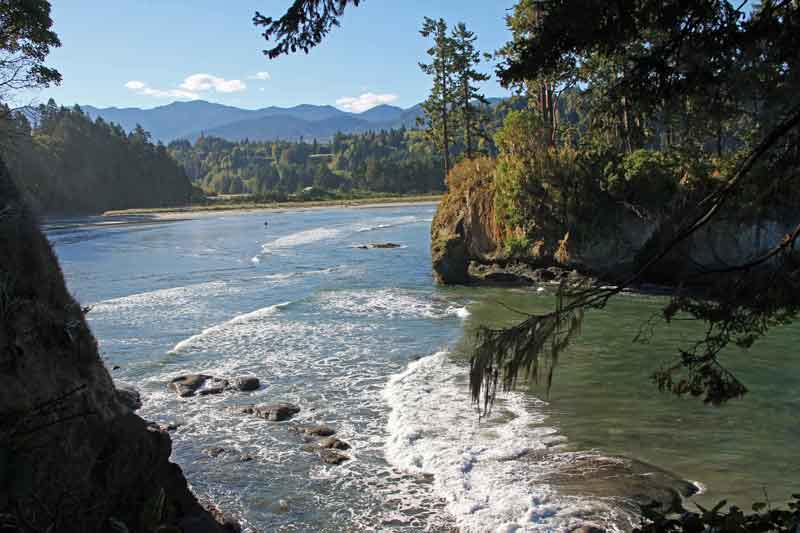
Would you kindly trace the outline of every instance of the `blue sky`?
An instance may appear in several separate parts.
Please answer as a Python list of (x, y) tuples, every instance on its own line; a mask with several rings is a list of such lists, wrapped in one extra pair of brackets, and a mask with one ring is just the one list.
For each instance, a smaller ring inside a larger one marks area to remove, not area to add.
[[(53, 97), (60, 105), (87, 104), (103, 107), (155, 107), (179, 99), (197, 98), (241, 107), (290, 106), (305, 103), (334, 105), (357, 112), (377, 103), (389, 103), (407, 108), (423, 100), (431, 83), (418, 69), (418, 62), (426, 59), (427, 44), (418, 32), (424, 16), (445, 18), (450, 24), (463, 21), (479, 36), (478, 47), (483, 51), (494, 51), (510, 37), (503, 19), (515, 0), (366, 0), (357, 8), (348, 8), (340, 27), (308, 55), (302, 53), (269, 61), (261, 52), (266, 43), (250, 21), (256, 9), (265, 14), (283, 13), (290, 0), (110, 0), (52, 0), (54, 25), (63, 45), (52, 53), (49, 62), (63, 74), (63, 85), (34, 93), (33, 100), (41, 102)], [(507, 93), (494, 80), (483, 87), (487, 96), (500, 96)]]

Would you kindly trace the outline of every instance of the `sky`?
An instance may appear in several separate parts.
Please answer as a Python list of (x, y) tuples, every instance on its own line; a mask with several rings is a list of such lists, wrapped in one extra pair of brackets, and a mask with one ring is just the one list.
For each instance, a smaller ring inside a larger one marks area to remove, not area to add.
[[(270, 61), (261, 53), (267, 44), (251, 20), (257, 9), (266, 15), (281, 15), (291, 2), (285, 0), (79, 0), (52, 0), (54, 27), (63, 45), (50, 54), (49, 64), (61, 71), (63, 84), (25, 96), (37, 104), (52, 97), (61, 105), (85, 104), (101, 107), (132, 107), (151, 108), (178, 100), (200, 99), (250, 109), (272, 106), (288, 107), (301, 104), (334, 105), (346, 111), (361, 112), (381, 102), (408, 108), (424, 100), (432, 82), (419, 70), (418, 62), (426, 60), (427, 42), (418, 34), (424, 16), (444, 18), (451, 25), (462, 21), (478, 35), (477, 47), (482, 51), (494, 51), (510, 38), (503, 19), (516, 0), (366, 0), (358, 8), (348, 7), (339, 27), (307, 55), (302, 52)], [(493, 80), (483, 86), (486, 96), (501, 96), (508, 93)], [(492, 66), (484, 63), (483, 68), (492, 74)]]

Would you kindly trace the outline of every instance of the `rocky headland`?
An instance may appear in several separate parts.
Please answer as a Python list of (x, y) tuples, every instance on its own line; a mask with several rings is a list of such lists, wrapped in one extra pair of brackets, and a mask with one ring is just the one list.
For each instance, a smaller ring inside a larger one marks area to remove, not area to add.
[[(571, 230), (545, 216), (526, 221), (525, 227), (507, 224), (498, 206), (493, 164), (478, 159), (460, 180), (449, 178), (449, 190), (442, 198), (431, 226), (431, 251), (433, 272), (437, 282), (444, 284), (532, 284), (559, 281), (566, 278), (593, 278), (603, 283), (612, 284), (625, 280), (642, 266), (645, 261), (669, 242), (677, 229), (668, 217), (653, 213), (648, 214), (607, 198), (597, 198), (597, 205), (583, 211), (583, 219), (574, 224)], [(730, 214), (703, 227), (640, 277), (639, 282), (645, 287), (691, 284), (706, 285), (712, 280), (705, 273), (744, 263), (774, 246), (797, 225), (800, 215), (785, 212), (753, 213), (729, 210)], [(529, 198), (528, 211), (535, 211), (536, 198)]]
[(116, 386), (98, 354), (97, 344), (84, 318), (85, 310), (69, 295), (56, 257), (9, 176), (6, 166), (0, 161), (0, 377), (0, 528), (4, 531), (77, 531), (187, 533), (220, 533), (240, 530), (235, 521), (223, 515), (212, 503), (201, 504), (189, 488), (180, 467), (170, 462), (172, 442), (166, 430), (134, 414), (141, 402), (136, 390), (124, 385)]

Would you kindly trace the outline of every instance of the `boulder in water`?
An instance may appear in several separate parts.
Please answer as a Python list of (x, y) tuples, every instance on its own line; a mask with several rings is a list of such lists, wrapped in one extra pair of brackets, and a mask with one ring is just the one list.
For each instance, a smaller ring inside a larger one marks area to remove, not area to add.
[(354, 248), (367, 250), (368, 249), (385, 249), (400, 248), (401, 246), (400, 244), (389, 242), (383, 243), (373, 243), (358, 245)]
[(282, 402), (272, 404), (264, 404), (246, 407), (241, 411), (247, 414), (252, 414), (269, 421), (284, 421), (291, 418), (300, 411), (300, 407), (290, 403)]
[(328, 464), (335, 465), (339, 465), (351, 459), (348, 455), (343, 454), (337, 451), (330, 449), (321, 449), (319, 453), (323, 461)]
[(344, 441), (332, 436), (319, 440), (318, 447), (325, 449), (330, 449), (345, 450), (350, 449), (350, 445)]
[(302, 427), (299, 426), (291, 428), (291, 430), (300, 433), (313, 437), (328, 437), (336, 433), (335, 429), (323, 424), (321, 425)]
[(253, 376), (241, 376), (236, 378), (235, 383), (235, 387), (240, 391), (252, 391), (256, 390), (260, 387), (260, 383), (259, 379)]
[(210, 457), (215, 458), (227, 452), (223, 447), (210, 447), (202, 450), (204, 454)]
[(219, 394), (223, 392), (229, 388), (229, 383), (227, 380), (219, 378), (212, 378), (205, 381), (202, 386), (197, 390), (197, 394), (203, 396), (208, 395)]
[(214, 378), (211, 376), (200, 374), (191, 374), (176, 377), (169, 384), (169, 389), (177, 393), (179, 397), (187, 397), (194, 396), (198, 389), (202, 387), (206, 381)]

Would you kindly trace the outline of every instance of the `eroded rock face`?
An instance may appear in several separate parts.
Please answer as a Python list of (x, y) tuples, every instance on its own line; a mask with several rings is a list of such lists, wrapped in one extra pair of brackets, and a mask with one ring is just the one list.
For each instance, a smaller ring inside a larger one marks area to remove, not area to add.
[(117, 400), (132, 412), (136, 411), (142, 407), (142, 402), (140, 393), (135, 387), (129, 384), (121, 382), (116, 382), (116, 388)]
[[(180, 521), (190, 519), (210, 532), (232, 531), (220, 525), (197, 501), (178, 466), (170, 462), (171, 442), (169, 435), (152, 426), (131, 411), (139, 404), (134, 394), (119, 393), (98, 355), (96, 342), (84, 318), (84, 312), (67, 291), (56, 257), (24, 204), (0, 160), (0, 343), (0, 468), (0, 514), (12, 530), (24, 523), (27, 530), (105, 532), (115, 530), (110, 519), (123, 523), (129, 531), (152, 531), (177, 526)], [(157, 514), (146, 510), (159, 509)]]
[(478, 184), (472, 184), (447, 193), (439, 204), (431, 226), (431, 249), (433, 273), (437, 282), (445, 284), (468, 284), (471, 280), (468, 271), (470, 261), (490, 262), (497, 256), (500, 245), (500, 229), (495, 221), (493, 187), (484, 187)]
[(468, 269), (470, 261), (464, 236), (459, 234), (440, 231), (436, 235), (431, 245), (432, 265), (435, 279), (438, 283), (447, 284), (467, 284), (470, 280)]

